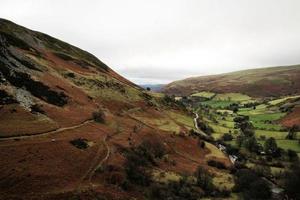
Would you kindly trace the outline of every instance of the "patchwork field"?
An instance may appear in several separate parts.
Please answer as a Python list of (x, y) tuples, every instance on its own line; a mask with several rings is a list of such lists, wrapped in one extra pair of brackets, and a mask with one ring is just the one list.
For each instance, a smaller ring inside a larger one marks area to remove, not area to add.
[[(300, 154), (300, 144), (298, 140), (300, 136), (299, 132), (295, 133), (293, 140), (287, 139), (289, 128), (281, 124), (281, 120), (286, 118), (291, 111), (283, 109), (282, 108), (298, 101), (299, 96), (289, 96), (276, 99), (268, 100), (254, 99), (246, 95), (235, 93), (227, 93), (223, 94), (214, 94), (213, 98), (206, 100), (200, 102), (201, 108), (196, 109), (202, 117), (203, 121), (207, 123), (213, 130), (212, 137), (217, 140), (222, 138), (226, 133), (230, 133), (233, 137), (232, 141), (228, 141), (226, 142), (235, 145), (235, 139), (238, 134), (238, 130), (235, 126), (234, 118), (238, 116), (247, 116), (254, 128), (255, 136), (259, 142), (263, 145), (265, 140), (272, 137), (276, 140), (278, 146), (285, 150), (293, 150)], [(233, 104), (239, 105), (235, 113), (230, 109)]]

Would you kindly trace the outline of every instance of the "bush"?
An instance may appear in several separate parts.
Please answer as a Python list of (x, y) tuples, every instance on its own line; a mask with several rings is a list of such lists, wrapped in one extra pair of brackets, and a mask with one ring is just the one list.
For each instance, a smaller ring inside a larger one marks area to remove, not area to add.
[(265, 142), (264, 147), (265, 152), (270, 155), (274, 155), (278, 150), (277, 144), (275, 139), (272, 137), (268, 138)]
[(88, 144), (87, 141), (88, 141), (87, 139), (80, 138), (70, 141), (71, 144), (80, 149), (84, 149), (88, 148)]
[(152, 165), (157, 165), (156, 163), (156, 159), (160, 159), (164, 156), (166, 152), (164, 147), (162, 143), (161, 142), (156, 140), (154, 141), (145, 140), (137, 147), (130, 149), (126, 154), (125, 170), (127, 175), (127, 179), (131, 182), (140, 185), (145, 186), (149, 185), (151, 181), (150, 176), (146, 168)]
[(209, 125), (198, 119), (197, 122), (199, 128), (204, 132), (209, 135), (211, 135), (214, 131)]
[(238, 192), (242, 192), (244, 199), (248, 200), (255, 199), (270, 199), (271, 197), (271, 190), (267, 182), (259, 177), (252, 171), (248, 169), (240, 169), (236, 174), (237, 177), (235, 181), (235, 190)]
[(147, 172), (145, 168), (146, 167), (150, 165), (148, 155), (141, 151), (140, 150), (132, 149), (126, 153), (126, 157), (125, 168), (127, 179), (132, 183), (134, 183), (140, 185), (145, 186), (149, 185), (150, 181), (150, 176)]
[(289, 161), (294, 162), (299, 160), (299, 159), (297, 154), (298, 153), (293, 150), (288, 149), (287, 152), (287, 156), (288, 154)]
[(210, 160), (206, 162), (208, 163), (207, 164), (210, 166), (220, 169), (227, 169), (226, 165), (222, 162), (214, 160)]
[(269, 177), (272, 175), (271, 172), (271, 170), (269, 166), (263, 165), (257, 165), (254, 169), (255, 173), (260, 176)]
[(204, 147), (205, 149), (205, 142), (199, 138), (198, 137), (198, 141), (197, 142), (199, 147), (203, 149)]
[(292, 165), (290, 170), (285, 174), (284, 189), (285, 187), (286, 192), (291, 199), (300, 199), (300, 192), (299, 188), (300, 182), (300, 169), (299, 164), (297, 161), (296, 163)]
[(171, 182), (165, 185), (166, 184), (160, 184), (158, 183), (152, 184), (147, 195), (148, 199), (155, 200), (177, 200), (184, 199), (195, 200), (199, 199), (204, 196), (204, 194), (200, 189), (200, 188), (195, 187), (189, 183), (186, 177), (182, 177), (179, 182)]
[(0, 105), (10, 104), (17, 103), (17, 101), (12, 97), (14, 96), (9, 95), (6, 91), (2, 90), (0, 90)]
[(29, 108), (31, 108), (31, 112), (34, 113), (38, 113), (45, 114), (45, 112), (46, 111), (42, 110), (41, 105), (36, 104), (34, 105), (33, 105)]
[(195, 173), (195, 176), (197, 180), (197, 185), (201, 187), (204, 190), (208, 192), (210, 192), (214, 190), (214, 187), (212, 182), (212, 178), (208, 171), (202, 167), (200, 166), (199, 166)]
[(229, 133), (225, 133), (222, 137), (223, 140), (225, 141), (229, 141), (233, 140), (233, 136)]
[(267, 200), (271, 199), (271, 195), (272, 195), (270, 187), (266, 181), (262, 179), (260, 179), (255, 181), (251, 183), (250, 184), (249, 189), (244, 192), (243, 195), (245, 200), (249, 200), (258, 199), (263, 200), (263, 199)]
[(70, 72), (66, 74), (67, 77), (74, 78), (76, 77), (74, 73)]
[(105, 123), (105, 113), (102, 111), (97, 111), (92, 113), (92, 118), (93, 118), (95, 122), (101, 123)]

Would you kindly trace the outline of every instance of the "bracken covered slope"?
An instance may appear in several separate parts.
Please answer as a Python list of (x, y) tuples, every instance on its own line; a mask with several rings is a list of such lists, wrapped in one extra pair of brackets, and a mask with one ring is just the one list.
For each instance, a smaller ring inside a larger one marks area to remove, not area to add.
[[(113, 199), (144, 199), (148, 187), (134, 184), (128, 174), (128, 155), (135, 155), (133, 150), (140, 146), (143, 142), (155, 150), (159, 147), (163, 147), (164, 158), (154, 158), (145, 170), (151, 179), (150, 184), (164, 178), (158, 174), (170, 174), (171, 179), (193, 174), (199, 165), (203, 166), (219, 180), (226, 178), (226, 187), (231, 186), (233, 180), (226, 170), (220, 170), (207, 166), (207, 161), (213, 159), (230, 166), (229, 159), (213, 145), (209, 144), (200, 148), (198, 139), (187, 135), (189, 130), (194, 128), (192, 116), (188, 114), (184, 108), (170, 99), (156, 96), (142, 89), (116, 73), (94, 56), (78, 48), (42, 33), (30, 30), (0, 18), (0, 199)], [(132, 161), (144, 159), (142, 155)], [(202, 194), (203, 190), (194, 186)]]
[(286, 95), (296, 94), (300, 94), (300, 65), (293, 66), (275, 67), (254, 69), (246, 70), (223, 74), (217, 75), (194, 77), (186, 79), (173, 82), (167, 85), (163, 89), (163, 91), (168, 94), (181, 95), (188, 95), (196, 92), (207, 91), (222, 93), (234, 92), (243, 93), (253, 97), (274, 97)]
[[(76, 124), (88, 120), (91, 116), (91, 112), (99, 107), (96, 100), (99, 97), (103, 103), (115, 100), (127, 102), (141, 99), (138, 95), (140, 88), (117, 74), (94, 56), (84, 51), (42, 33), (29, 30), (5, 20), (0, 20), (0, 80), (1, 84), (0, 91), (3, 97), (7, 99), (6, 106), (2, 110), (5, 114), (10, 104), (16, 101), (21, 106), (13, 109), (21, 109), (20, 113), (10, 112), (5, 115), (1, 115), (0, 123), (5, 124), (5, 127), (1, 127), (1, 131), (0, 136), (40, 132), (55, 129), (58, 127)], [(18, 131), (14, 127), (13, 121), (18, 121), (15, 117), (22, 121)], [(37, 120), (34, 114), (35, 110), (40, 113), (47, 113)], [(102, 92), (95, 92), (100, 88)], [(6, 125), (9, 120), (11, 126)], [(137, 95), (130, 95), (132, 93)]]

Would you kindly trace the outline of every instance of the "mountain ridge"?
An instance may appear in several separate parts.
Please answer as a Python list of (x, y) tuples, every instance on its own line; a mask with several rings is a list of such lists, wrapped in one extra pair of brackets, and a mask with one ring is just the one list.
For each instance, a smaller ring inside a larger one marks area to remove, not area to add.
[[(204, 91), (208, 91), (220, 93), (233, 92), (237, 92), (244, 93), (250, 96), (258, 97), (275, 96), (282, 96), (287, 95), (291, 93), (300, 93), (300, 78), (298, 78), (300, 75), (300, 65), (293, 65), (291, 66), (284, 66), (261, 68), (249, 69), (214, 75), (192, 77), (181, 80), (175, 81), (166, 85), (162, 90), (164, 92), (171, 95), (178, 95), (180, 96), (189, 95), (193, 93)], [(257, 88), (261, 88), (261, 91), (257, 91)]]

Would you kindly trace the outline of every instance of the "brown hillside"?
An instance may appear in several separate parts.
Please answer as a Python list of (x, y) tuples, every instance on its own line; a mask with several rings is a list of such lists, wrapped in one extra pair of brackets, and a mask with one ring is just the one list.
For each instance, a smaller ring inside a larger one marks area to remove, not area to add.
[[(233, 181), (228, 169), (220, 170), (207, 165), (207, 161), (213, 159), (224, 163), (227, 168), (231, 166), (228, 158), (214, 146), (207, 143), (206, 147), (199, 147), (199, 140), (195, 137), (189, 136), (188, 131), (193, 128), (193, 118), (182, 106), (167, 98), (153, 96), (116, 73), (94, 56), (78, 48), (44, 34), (25, 28), (0, 18), (0, 199), (33, 199), (37, 200), (76, 199), (144, 199), (147, 188), (129, 181), (126, 165), (129, 153), (134, 151), (144, 141), (155, 152), (157, 147), (164, 148), (164, 158), (152, 158), (150, 166), (143, 170), (151, 177), (151, 181), (157, 181), (151, 176), (153, 172), (171, 173), (179, 177), (183, 175), (192, 175), (199, 165), (203, 166), (217, 178), (226, 177), (226, 186), (231, 186)], [(199, 193), (204, 191), (200, 188), (195, 186)], [(144, 159), (143, 155), (136, 159)]]
[(215, 92), (220, 93), (235, 92), (242, 93), (255, 97), (274, 97), (300, 93), (300, 65), (294, 65), (296, 66), (273, 67), (268, 68), (252, 69), (217, 75), (194, 77), (186, 79), (173, 82), (167, 85), (163, 89), (163, 91), (168, 94), (180, 95), (188, 95), (196, 92), (207, 91)]

